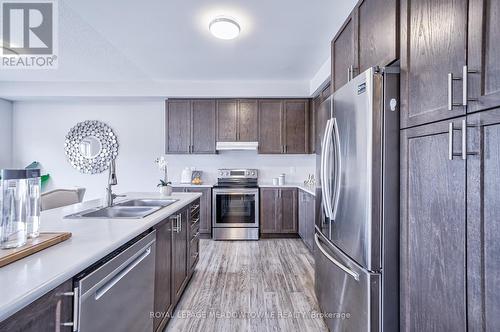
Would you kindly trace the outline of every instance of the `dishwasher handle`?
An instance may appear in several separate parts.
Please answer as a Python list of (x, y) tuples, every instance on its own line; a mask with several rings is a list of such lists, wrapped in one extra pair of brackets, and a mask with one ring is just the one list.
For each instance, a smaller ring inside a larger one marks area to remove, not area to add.
[(98, 300), (116, 284), (125, 276), (145, 259), (151, 252), (151, 246), (150, 246), (142, 252), (142, 253), (119, 272), (111, 279), (98, 289), (95, 294), (95, 300)]

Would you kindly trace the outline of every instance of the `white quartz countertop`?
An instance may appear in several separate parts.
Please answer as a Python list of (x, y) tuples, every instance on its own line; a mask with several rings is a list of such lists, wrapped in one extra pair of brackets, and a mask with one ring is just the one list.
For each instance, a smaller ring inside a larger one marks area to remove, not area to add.
[(315, 196), (315, 188), (311, 186), (307, 186), (303, 184), (292, 183), (288, 184), (280, 185), (274, 185), (271, 183), (259, 183), (259, 187), (266, 188), (293, 188), (297, 188), (306, 192), (314, 196)]
[[(101, 205), (100, 199), (42, 212), (41, 219), (41, 232), (72, 232), (72, 238), (13, 263), (0, 268), (0, 322), (59, 285), (77, 274), (97, 261), (190, 203), (200, 197), (202, 193), (175, 193), (170, 197), (180, 200), (142, 219), (64, 219), (64, 216)], [(134, 198), (160, 198), (160, 194), (148, 193), (128, 193), (126, 198), (116, 201), (128, 200)]]
[[(314, 196), (315, 196), (315, 188), (311, 186), (307, 186), (303, 184), (293, 183), (282, 185), (274, 185), (271, 183), (263, 182), (265, 183), (259, 183), (258, 186), (264, 188), (276, 188), (280, 187), (287, 188), (297, 188), (306, 192)], [(205, 188), (210, 188), (214, 186), (214, 184), (209, 183), (198, 185), (191, 184), (187, 183), (174, 183), (173, 182), (172, 187), (181, 187), (194, 188), (198, 187)]]

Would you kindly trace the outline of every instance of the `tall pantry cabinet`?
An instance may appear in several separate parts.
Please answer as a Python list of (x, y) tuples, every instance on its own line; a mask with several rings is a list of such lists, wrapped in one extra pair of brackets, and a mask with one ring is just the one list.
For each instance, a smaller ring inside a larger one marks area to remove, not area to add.
[(500, 331), (500, 259), (500, 114), (500, 1), (476, 0), (402, 0), (400, 4), (401, 43), (401, 279), (400, 323), (402, 331), (434, 330), (473, 331)]

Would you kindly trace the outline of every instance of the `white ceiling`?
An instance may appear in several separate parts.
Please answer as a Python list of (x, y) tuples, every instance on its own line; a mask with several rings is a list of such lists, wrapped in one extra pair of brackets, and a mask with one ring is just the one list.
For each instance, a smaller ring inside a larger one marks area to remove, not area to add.
[[(112, 87), (108, 94), (135, 93), (125, 86), (141, 86), (141, 96), (202, 95), (205, 87), (207, 92), (222, 95), (241, 84), (241, 88), (233, 93), (241, 93), (247, 86), (279, 87), (273, 94), (301, 94), (302, 86), (309, 88), (309, 82), (329, 58), (330, 41), (354, 5), (356, 0), (233, 0), (229, 1), (197, 0), (157, 0), (141, 1), (65, 0), (59, 2), (59, 68), (55, 70), (2, 70), (0, 77), (0, 88), (6, 92), (0, 94), (4, 97), (41, 96), (41, 83), (46, 96), (70, 96), (80, 94), (81, 84), (86, 84), (86, 94), (106, 95), (106, 86)], [(236, 18), (243, 30), (237, 39), (229, 41), (219, 40), (209, 34), (208, 25), (211, 18), (223, 14)], [(92, 82), (96, 83), (99, 89), (92, 93)], [(287, 86), (291, 87), (290, 93), (285, 91)]]

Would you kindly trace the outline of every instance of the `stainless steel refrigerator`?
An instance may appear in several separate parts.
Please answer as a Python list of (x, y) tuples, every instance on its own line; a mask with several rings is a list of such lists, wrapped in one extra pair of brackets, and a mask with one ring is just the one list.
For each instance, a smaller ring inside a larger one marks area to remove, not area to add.
[(399, 327), (398, 292), (399, 276), (399, 207), (399, 69), (390, 68), (371, 68), (351, 80), (321, 105), (317, 119), (328, 119), (317, 124), (322, 138), (317, 158), (317, 176), (319, 184), (316, 190), (315, 265), (315, 288), (317, 297), (326, 322), (331, 331), (397, 331)]

